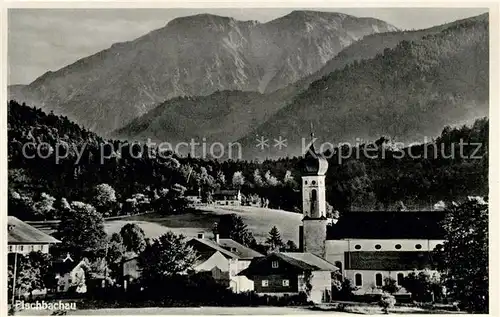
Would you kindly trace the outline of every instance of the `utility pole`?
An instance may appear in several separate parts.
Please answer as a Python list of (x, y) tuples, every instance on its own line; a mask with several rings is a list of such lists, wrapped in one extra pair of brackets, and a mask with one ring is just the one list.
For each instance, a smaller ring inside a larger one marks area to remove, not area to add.
[(17, 248), (16, 251), (14, 253), (14, 262), (13, 279), (12, 294), (12, 298), (11, 309), (13, 313), (15, 310), (15, 292), (16, 288), (17, 270)]

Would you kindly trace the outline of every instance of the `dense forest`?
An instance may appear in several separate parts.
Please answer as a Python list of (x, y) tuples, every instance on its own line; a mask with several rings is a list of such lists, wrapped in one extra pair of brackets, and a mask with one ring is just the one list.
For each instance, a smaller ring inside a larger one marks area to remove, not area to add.
[[(163, 153), (144, 144), (136, 144), (115, 140), (106, 140), (61, 116), (45, 113), (41, 110), (9, 101), (8, 106), (8, 146), (9, 214), (28, 220), (58, 218), (58, 208), (72, 200), (91, 204), (106, 216), (148, 211), (167, 213), (181, 213), (185, 205), (183, 197), (186, 192), (201, 190), (204, 199), (208, 201), (211, 192), (218, 188), (241, 188), (246, 201), (267, 199), (269, 207), (299, 212), (301, 157), (262, 161), (222, 161), (179, 156), (174, 153)], [(472, 126), (444, 127), (442, 133), (429, 143), (399, 149), (390, 139), (382, 137), (374, 143), (340, 147), (323, 154), (329, 158), (329, 169), (327, 173), (327, 200), (333, 208), (341, 213), (358, 210), (427, 209), (441, 201), (459, 200), (469, 195), (488, 195), (488, 118), (477, 119)]]

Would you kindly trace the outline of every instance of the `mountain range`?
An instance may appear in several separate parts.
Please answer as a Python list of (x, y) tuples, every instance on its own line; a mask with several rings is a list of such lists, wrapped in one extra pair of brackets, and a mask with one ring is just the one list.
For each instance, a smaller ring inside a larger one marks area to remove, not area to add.
[[(319, 70), (283, 88), (265, 94), (237, 91), (224, 91), (205, 96), (169, 100), (117, 131), (114, 135), (129, 139), (143, 140), (147, 138), (173, 142), (205, 139), (209, 142), (228, 142), (239, 140), (245, 149), (245, 158), (272, 157), (301, 153), (301, 137), (309, 135), (311, 122), (319, 139), (333, 143), (360, 140), (372, 140), (384, 134), (402, 142), (423, 142), (439, 134), (444, 125), (463, 123), (488, 114), (488, 15), (483, 15), (427, 29), (414, 31), (398, 31), (368, 35), (345, 48)], [(286, 151), (276, 151), (272, 146), (272, 139), (280, 136), (288, 140)], [(255, 146), (258, 135), (270, 138), (270, 148), (260, 152)]]
[(367, 35), (378, 32), (396, 31), (395, 27), (383, 21), (371, 18), (359, 18), (344, 14), (308, 11), (294, 11), (286, 16), (264, 23), (253, 21), (239, 21), (232, 18), (206, 14), (177, 18), (170, 21), (165, 27), (151, 32), (133, 41), (114, 44), (108, 49), (82, 59), (55, 72), (49, 71), (28, 85), (17, 85), (9, 87), (9, 98), (40, 106), (45, 110), (64, 115), (98, 133), (105, 134), (121, 127), (136, 117), (144, 114), (166, 100), (182, 96), (205, 96), (221, 90), (233, 90), (259, 92), (272, 92), (318, 70), (342, 49)]

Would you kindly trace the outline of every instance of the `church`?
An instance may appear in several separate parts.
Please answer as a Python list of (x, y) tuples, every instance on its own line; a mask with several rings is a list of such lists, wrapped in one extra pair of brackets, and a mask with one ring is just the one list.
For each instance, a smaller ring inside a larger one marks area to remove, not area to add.
[[(299, 229), (300, 252), (311, 253), (333, 264), (338, 267), (344, 278), (348, 278), (357, 289), (356, 294), (368, 294), (379, 293), (386, 277), (396, 280), (399, 287), (404, 277), (415, 270), (434, 269), (435, 265), (432, 256), (432, 251), (442, 245), (445, 233), (440, 223), (444, 218), (444, 212), (432, 211), (378, 211), (352, 212), (341, 215), (338, 220), (327, 218), (327, 209), (325, 185), (328, 162), (326, 158), (316, 151), (312, 143), (304, 157), (302, 172), (302, 198), (303, 222)], [(404, 293), (405, 289), (399, 291)]]

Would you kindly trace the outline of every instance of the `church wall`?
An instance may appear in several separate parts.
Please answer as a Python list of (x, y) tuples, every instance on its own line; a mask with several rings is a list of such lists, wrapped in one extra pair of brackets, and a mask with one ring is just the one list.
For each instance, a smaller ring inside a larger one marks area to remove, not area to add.
[[(407, 239), (347, 239), (343, 240), (327, 240), (325, 246), (326, 260), (336, 265), (336, 262), (341, 262), (342, 270), (344, 273), (344, 252), (351, 251), (401, 251), (432, 251), (438, 244), (442, 244), (443, 240), (408, 239)], [(420, 244), (423, 247), (420, 249), (416, 249), (416, 244)], [(362, 248), (358, 250), (354, 247), (358, 244)], [(401, 249), (394, 248), (397, 244), (401, 245)], [(375, 248), (376, 245), (381, 245), (380, 249)]]
[[(358, 288), (354, 293), (360, 295), (365, 294), (380, 293), (382, 292), (380, 288), (376, 286), (376, 273), (382, 273), (382, 283), (385, 278), (389, 277), (397, 281), (397, 274), (402, 273), (405, 277), (414, 270), (391, 271), (371, 270), (346, 270), (344, 277), (348, 279), (352, 282), (352, 285)], [(356, 286), (355, 281), (355, 274), (361, 274), (362, 278), (362, 286)], [(406, 290), (402, 289), (398, 293), (406, 293)]]

